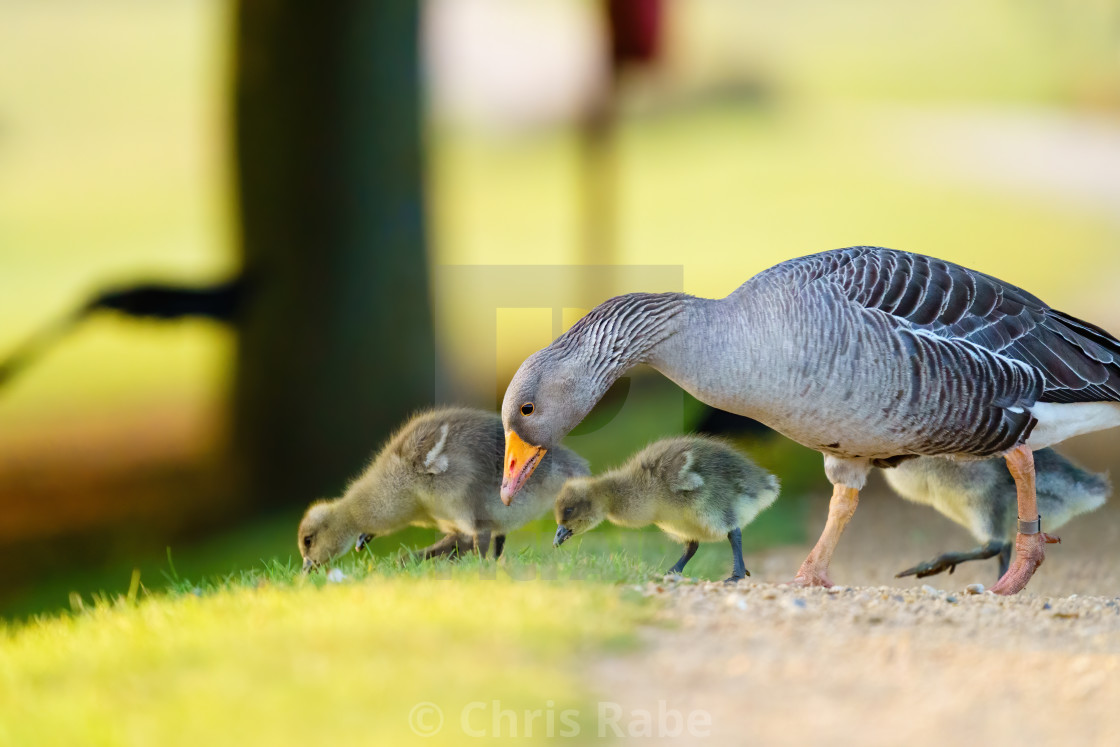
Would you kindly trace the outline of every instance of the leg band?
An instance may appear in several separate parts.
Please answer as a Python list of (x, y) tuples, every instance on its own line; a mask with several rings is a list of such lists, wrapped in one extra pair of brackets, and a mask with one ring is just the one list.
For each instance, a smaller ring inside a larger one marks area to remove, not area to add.
[(1037, 515), (1039, 516), (1034, 520), (1027, 521), (1019, 518), (1018, 523), (1018, 533), (1026, 535), (1031, 535), (1040, 533), (1041, 529), (1041, 515)]

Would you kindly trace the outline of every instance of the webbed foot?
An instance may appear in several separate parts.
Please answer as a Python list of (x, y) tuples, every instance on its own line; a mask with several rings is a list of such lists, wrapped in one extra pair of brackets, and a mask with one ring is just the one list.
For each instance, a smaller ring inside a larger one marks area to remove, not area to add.
[(811, 569), (807, 569), (803, 567), (794, 578), (785, 585), (803, 588), (814, 587), (832, 588), (833, 584), (825, 572)]
[(1015, 556), (1009, 569), (989, 591), (996, 594), (1005, 595), (1011, 595), (1019, 592), (1026, 586), (1036, 569), (1042, 564), (1045, 554), (1045, 544), (1060, 543), (1059, 537), (1041, 532), (1031, 534), (1018, 533), (1015, 545), (1016, 551)]

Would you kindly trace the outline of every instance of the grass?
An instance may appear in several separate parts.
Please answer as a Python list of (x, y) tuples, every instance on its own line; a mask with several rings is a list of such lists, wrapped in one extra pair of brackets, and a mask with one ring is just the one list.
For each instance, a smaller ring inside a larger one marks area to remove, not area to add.
[[(343, 576), (332, 583), (325, 572), (302, 576), (294, 545), (295, 516), (284, 515), (184, 547), (134, 569), (127, 565), (39, 586), (54, 608), (65, 598), (71, 609), (0, 624), (0, 744), (279, 744), (349, 740), (375, 744), (404, 744), (417, 739), (408, 719), (418, 704), (435, 704), (443, 714), (443, 730), (425, 743), (454, 744), (483, 732), (538, 742), (555, 733), (595, 736), (598, 701), (611, 695), (596, 691), (588, 677), (587, 662), (634, 645), (636, 625), (651, 620), (651, 608), (629, 588), (661, 575), (682, 549), (656, 529), (633, 531), (604, 526), (552, 549), (555, 524), (548, 516), (511, 535), (503, 559), (497, 563), (472, 557), (421, 562), (409, 551), (435, 539), (432, 531), (414, 530), (374, 540), (363, 553), (351, 552), (331, 565)], [(791, 499), (769, 508), (744, 534), (746, 552), (801, 538), (801, 503)], [(725, 578), (730, 561), (725, 544), (704, 545), (687, 569), (690, 576), (709, 579)], [(758, 460), (770, 466), (801, 457), (776, 441), (754, 445)]]
[[(500, 562), (469, 557), (421, 562), (401, 542), (417, 546), (432, 539), (432, 532), (413, 531), (375, 540), (365, 552), (349, 554), (332, 564), (342, 581), (330, 581), (325, 571), (304, 577), (292, 555), (292, 520), (273, 521), (256, 529), (247, 542), (265, 553), (283, 539), (286, 549), (258, 563), (204, 576), (187, 576), (190, 570), (249, 552), (244, 532), (216, 538), (177, 556), (170, 552), (158, 572), (134, 570), (126, 591), (68, 594), (71, 610), (0, 625), (0, 744), (280, 744), (350, 740), (375, 744), (400, 744), (416, 739), (408, 718), (418, 704), (436, 704), (444, 716), (444, 729), (427, 743), (455, 744), (480, 732), (537, 742), (554, 733), (595, 735), (597, 700), (611, 694), (595, 692), (587, 678), (586, 661), (632, 646), (637, 624), (650, 620), (650, 607), (628, 588), (660, 575), (676, 558), (681, 548), (657, 531), (626, 531), (605, 527), (572, 540), (558, 551), (548, 545), (555, 523), (544, 518), (512, 536)], [(747, 552), (767, 546), (791, 523), (791, 502), (767, 510), (745, 537)], [(728, 573), (728, 550), (721, 544), (702, 548), (687, 570), (691, 576), (719, 579)], [(530, 735), (526, 712), (568, 716), (561, 726), (539, 719)], [(505, 721), (492, 721), (496, 711), (515, 713)], [(119, 587), (126, 580), (121, 567), (115, 580)]]
[[(416, 704), (433, 703), (445, 714), (445, 728), (427, 744), (459, 744), (465, 737), (460, 715), (469, 703), (479, 703), (466, 726), (491, 732), (490, 710), (575, 710), (583, 734), (592, 730), (593, 696), (576, 673), (575, 661), (631, 644), (634, 625), (646, 615), (642, 607), (601, 584), (486, 579), (465, 562), (447, 579), (389, 576), (373, 572), (336, 583), (290, 575), (288, 567), (273, 566), (256, 577), (184, 591), (104, 599), (67, 614), (0, 630), (0, 744), (139, 745), (349, 743), (398, 744), (417, 740), (408, 719)], [(539, 724), (534, 743), (546, 736)]]

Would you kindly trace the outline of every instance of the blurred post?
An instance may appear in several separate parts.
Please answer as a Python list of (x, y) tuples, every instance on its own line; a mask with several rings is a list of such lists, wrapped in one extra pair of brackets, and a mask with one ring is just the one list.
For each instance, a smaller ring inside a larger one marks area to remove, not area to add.
[(348, 477), (357, 473), (382, 438), (411, 411), (432, 401), (434, 386), (434, 355), (425, 242), (420, 115), (419, 4), (413, 0), (334, 0), (328, 3), (240, 0), (237, 11), (235, 105), (236, 154), (244, 267), (253, 290), (242, 313), (233, 406), (235, 445), (250, 499), (255, 505), (300, 502), (338, 490)]
[(662, 0), (601, 0), (608, 68), (580, 123), (580, 139), (582, 144), (583, 179), (581, 183), (584, 227), (579, 264), (592, 265), (612, 263), (617, 255), (619, 187), (616, 143), (617, 103), (618, 91), (625, 70), (654, 64), (660, 53), (663, 18)]

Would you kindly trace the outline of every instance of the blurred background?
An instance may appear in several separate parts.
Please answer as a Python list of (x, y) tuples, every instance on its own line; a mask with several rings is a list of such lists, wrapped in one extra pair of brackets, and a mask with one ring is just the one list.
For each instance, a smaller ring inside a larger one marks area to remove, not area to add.
[[(17, 616), (66, 606), (69, 590), (126, 589), (134, 565), (157, 586), (172, 551), (180, 573), (221, 573), (292, 552), (296, 520), (310, 499), (338, 493), (399, 421), (416, 408), (451, 399), (493, 408), (516, 366), (599, 301), (619, 292), (670, 290), (720, 297), (763, 268), (791, 257), (853, 244), (878, 244), (954, 260), (1026, 287), (1063, 310), (1120, 332), (1120, 4), (1114, 0), (925, 3), (719, 0), (354, 0), (313, 8), (303, 3), (218, 0), (6, 0), (0, 6), (0, 459), (0, 615)], [(639, 372), (623, 381), (569, 443), (602, 469), (663, 433), (697, 428), (740, 435), (760, 461), (781, 474), (787, 497), (751, 530), (757, 544), (801, 539), (799, 499), (823, 485), (818, 456), (738, 421), (718, 418), (662, 379)], [(1115, 460), (1116, 435), (1100, 434), (1082, 450), (1096, 470)]]

